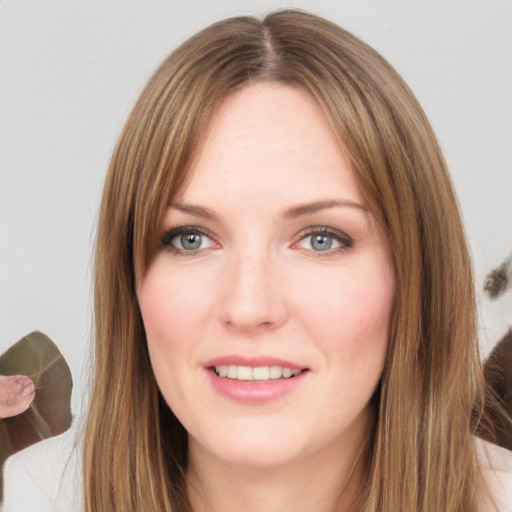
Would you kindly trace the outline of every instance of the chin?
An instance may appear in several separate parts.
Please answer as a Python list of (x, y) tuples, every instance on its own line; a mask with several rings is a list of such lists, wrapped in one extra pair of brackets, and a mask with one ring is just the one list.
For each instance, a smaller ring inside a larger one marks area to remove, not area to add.
[(195, 436), (190, 436), (189, 447), (192, 457), (208, 456), (229, 465), (243, 466), (249, 468), (259, 468), (264, 469), (288, 466), (321, 452), (327, 447), (328, 450), (336, 449), (338, 433), (328, 430), (319, 434), (305, 420), (302, 424), (302, 428), (297, 428), (296, 423), (288, 419), (279, 421), (269, 421), (267, 417), (263, 422), (253, 418), (246, 421), (236, 421), (230, 425), (218, 425), (219, 428), (212, 428), (214, 425), (204, 425), (204, 429)]
[(245, 442), (239, 441), (231, 443), (222, 450), (203, 447), (210, 451), (212, 455), (226, 464), (256, 469), (266, 469), (284, 466), (294, 462), (300, 457), (298, 452), (274, 440), (268, 443), (262, 442)]

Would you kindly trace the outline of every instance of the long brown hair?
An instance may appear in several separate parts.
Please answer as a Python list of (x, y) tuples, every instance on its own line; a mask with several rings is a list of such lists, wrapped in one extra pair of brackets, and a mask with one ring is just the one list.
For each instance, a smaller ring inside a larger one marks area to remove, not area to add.
[(483, 403), (485, 392), (477, 351), (472, 273), (457, 203), (441, 152), (425, 114), (402, 79), (379, 54), (345, 30), (324, 19), (298, 11), (278, 11), (261, 20), (244, 16), (213, 24), (184, 43), (164, 61), (147, 84), (128, 119), (115, 150), (105, 184), (97, 240), (95, 287), (96, 352), (95, 375), (83, 450), (86, 511), (189, 511), (183, 477), (187, 462), (187, 434), (159, 395), (147, 354), (145, 335), (136, 297), (136, 270), (144, 269), (150, 261), (156, 231), (170, 198), (184, 182), (194, 154), (214, 110), (231, 91), (260, 80), (283, 82), (304, 89), (320, 104), (347, 153), (363, 194), (387, 233), (395, 269), (396, 289), (388, 356), (380, 386), (374, 399), (375, 423), (366, 458), (367, 475), (358, 498), (361, 511), (476, 511), (483, 487), (473, 440), (475, 428), (488, 429)]

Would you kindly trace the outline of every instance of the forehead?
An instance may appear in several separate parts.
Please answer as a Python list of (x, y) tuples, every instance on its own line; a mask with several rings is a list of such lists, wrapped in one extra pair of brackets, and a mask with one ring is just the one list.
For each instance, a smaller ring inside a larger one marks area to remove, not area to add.
[(329, 197), (335, 191), (354, 201), (362, 201), (361, 195), (340, 143), (321, 107), (303, 89), (277, 83), (262, 82), (247, 86), (234, 92), (225, 99), (213, 116), (189, 172), (189, 177), (178, 198), (192, 201), (205, 200), (215, 191), (221, 189), (227, 198), (235, 197), (240, 191), (241, 186), (255, 194), (267, 194), (292, 201), (305, 201), (312, 195)]

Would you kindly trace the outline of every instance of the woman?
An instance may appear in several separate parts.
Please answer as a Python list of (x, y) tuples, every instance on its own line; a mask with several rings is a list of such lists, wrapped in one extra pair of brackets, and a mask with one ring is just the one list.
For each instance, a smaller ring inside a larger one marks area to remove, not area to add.
[(126, 124), (113, 157), (104, 190), (97, 242), (95, 292), (96, 372), (83, 444), (84, 510), (276, 510), (288, 505), (297, 510), (387, 510), (464, 511), (506, 510), (506, 486), (510, 479), (510, 453), (475, 439), (475, 433), (493, 439), (490, 406), (476, 351), (475, 310), (471, 270), (457, 204), (440, 150), (425, 115), (400, 77), (375, 51), (332, 23), (305, 13), (284, 10), (259, 19), (235, 18), (213, 25), (186, 42), (164, 62), (146, 86)]

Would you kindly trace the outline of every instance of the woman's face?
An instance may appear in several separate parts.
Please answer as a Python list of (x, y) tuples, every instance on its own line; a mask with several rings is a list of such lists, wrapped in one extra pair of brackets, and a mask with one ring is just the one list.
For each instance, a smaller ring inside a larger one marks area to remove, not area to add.
[(191, 454), (196, 457), (207, 456), (227, 462), (263, 467), (275, 466), (322, 454), (336, 454), (361, 442), (368, 423), (368, 403), (380, 378), (386, 356), (394, 280), (387, 241), (367, 209), (345, 157), (320, 107), (298, 88), (272, 83), (258, 83), (242, 89), (228, 97), (214, 116), (191, 171), (189, 182), (168, 208), (160, 230), (161, 245), (145, 273), (139, 276), (138, 293), (154, 375), (166, 402), (189, 433)]

